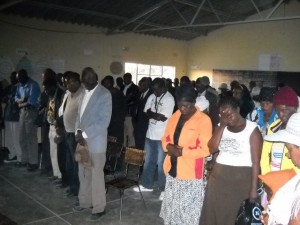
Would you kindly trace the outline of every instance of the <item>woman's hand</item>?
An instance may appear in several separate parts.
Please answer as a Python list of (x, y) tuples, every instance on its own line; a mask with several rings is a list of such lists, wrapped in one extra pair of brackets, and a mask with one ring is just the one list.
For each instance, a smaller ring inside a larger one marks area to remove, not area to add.
[(232, 114), (230, 109), (226, 108), (222, 109), (221, 107), (219, 114), (220, 120), (220, 127), (226, 127), (228, 124), (231, 118), (231, 114)]
[(166, 147), (168, 151), (167, 155), (168, 154), (170, 156), (175, 156), (177, 157), (182, 156), (182, 147), (172, 144), (169, 143)]
[(262, 215), (260, 217), (261, 222), (266, 225), (268, 224), (269, 215), (268, 215), (267, 211), (262, 211)]

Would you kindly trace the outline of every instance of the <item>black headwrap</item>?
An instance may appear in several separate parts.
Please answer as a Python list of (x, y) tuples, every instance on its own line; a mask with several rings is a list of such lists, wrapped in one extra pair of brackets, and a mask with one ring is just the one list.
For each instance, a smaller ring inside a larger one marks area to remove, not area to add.
[(197, 95), (197, 93), (193, 87), (189, 85), (182, 85), (176, 89), (176, 100), (177, 102), (183, 99), (186, 101), (193, 103), (197, 102), (196, 101)]

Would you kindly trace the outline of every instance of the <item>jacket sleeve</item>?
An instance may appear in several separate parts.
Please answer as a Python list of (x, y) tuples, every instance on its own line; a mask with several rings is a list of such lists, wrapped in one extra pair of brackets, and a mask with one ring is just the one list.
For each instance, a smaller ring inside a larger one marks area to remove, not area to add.
[(172, 132), (174, 125), (175, 114), (173, 114), (170, 118), (165, 129), (165, 131), (163, 137), (161, 138), (163, 150), (166, 152), (168, 152), (167, 148), (166, 147), (169, 143), (173, 143), (173, 137), (170, 136), (173, 136), (173, 132)]
[(264, 141), (263, 143), (261, 159), (260, 164), (261, 170), (261, 174), (263, 175), (271, 171), (270, 162), (270, 155), (271, 151), (272, 143), (267, 141)]

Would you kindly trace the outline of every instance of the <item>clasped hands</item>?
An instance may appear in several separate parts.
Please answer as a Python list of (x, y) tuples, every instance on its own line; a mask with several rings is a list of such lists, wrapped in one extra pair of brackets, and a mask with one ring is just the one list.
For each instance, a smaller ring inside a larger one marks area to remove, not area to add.
[(75, 138), (76, 142), (80, 144), (80, 145), (84, 145), (85, 143), (85, 139), (83, 138), (82, 131), (81, 130), (77, 130), (77, 135), (76, 133)]
[(178, 157), (182, 156), (182, 149), (184, 148), (177, 145), (172, 144), (168, 143), (166, 147), (168, 151), (167, 153), (169, 156), (173, 156)]

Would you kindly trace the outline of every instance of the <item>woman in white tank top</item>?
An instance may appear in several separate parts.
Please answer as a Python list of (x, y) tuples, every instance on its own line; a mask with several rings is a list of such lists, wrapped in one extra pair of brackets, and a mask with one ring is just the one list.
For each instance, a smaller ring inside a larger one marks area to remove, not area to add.
[(235, 224), (235, 219), (242, 200), (249, 198), (254, 201), (258, 201), (257, 187), (258, 179), (258, 175), (260, 171), (260, 160), (262, 145), (262, 137), (260, 132), (255, 123), (246, 120), (240, 115), (238, 102), (232, 97), (226, 97), (220, 100), (219, 106), (220, 122), (219, 126), (215, 128), (214, 134), (208, 144), (211, 154), (217, 153), (219, 154), (208, 181), (207, 188), (200, 220), (200, 225), (230, 225)]

